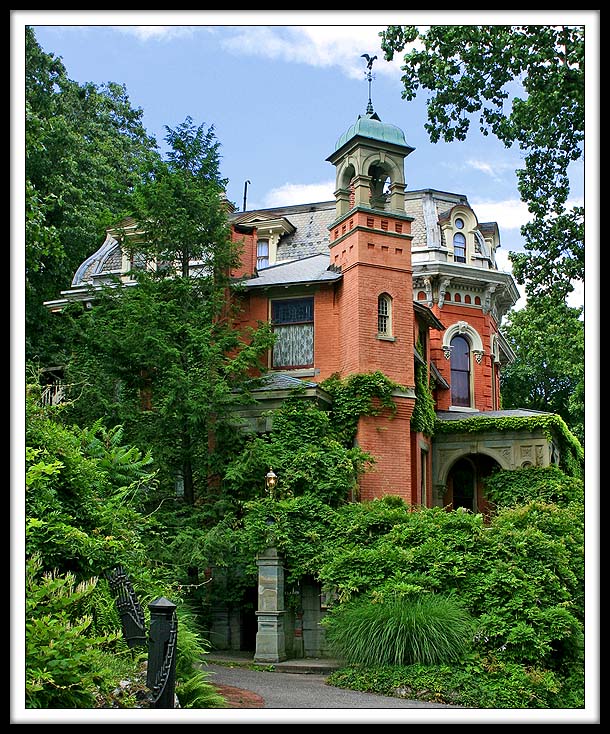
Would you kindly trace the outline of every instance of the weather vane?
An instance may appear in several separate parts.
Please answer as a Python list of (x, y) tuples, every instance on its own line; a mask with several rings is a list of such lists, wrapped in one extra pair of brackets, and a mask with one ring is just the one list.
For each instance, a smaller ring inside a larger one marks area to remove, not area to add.
[(372, 70), (373, 62), (377, 59), (376, 55), (371, 57), (370, 55), (365, 53), (360, 56), (367, 60), (367, 69), (365, 72), (365, 78), (367, 79), (369, 88), (369, 96), (367, 108), (367, 114), (373, 114), (373, 108), (371, 100), (371, 84), (373, 77)]

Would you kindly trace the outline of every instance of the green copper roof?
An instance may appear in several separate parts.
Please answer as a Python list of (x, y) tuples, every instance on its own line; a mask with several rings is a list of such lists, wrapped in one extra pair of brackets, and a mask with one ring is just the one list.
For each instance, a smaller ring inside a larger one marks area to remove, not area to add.
[(338, 140), (335, 147), (335, 151), (339, 150), (341, 147), (354, 137), (359, 136), (386, 143), (389, 143), (403, 147), (410, 147), (406, 142), (404, 134), (402, 130), (395, 126), (381, 121), (377, 114), (373, 112), (359, 117), (357, 121), (352, 125), (348, 129)]

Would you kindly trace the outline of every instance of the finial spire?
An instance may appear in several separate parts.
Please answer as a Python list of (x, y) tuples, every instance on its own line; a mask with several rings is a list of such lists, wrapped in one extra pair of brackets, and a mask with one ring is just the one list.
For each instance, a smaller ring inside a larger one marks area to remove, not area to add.
[(367, 68), (365, 72), (365, 78), (367, 79), (369, 88), (369, 97), (366, 112), (368, 114), (373, 114), (374, 112), (371, 99), (371, 84), (373, 76), (372, 71), (373, 62), (377, 59), (376, 55), (372, 57), (367, 53), (360, 55), (367, 60)]

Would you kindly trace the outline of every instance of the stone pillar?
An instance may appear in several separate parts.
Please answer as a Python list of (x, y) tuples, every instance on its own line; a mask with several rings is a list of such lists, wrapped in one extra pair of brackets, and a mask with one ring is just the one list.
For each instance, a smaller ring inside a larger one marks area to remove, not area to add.
[(231, 649), (231, 634), (229, 618), (229, 612), (227, 607), (217, 607), (212, 610), (211, 617), (212, 617), (209, 634), (211, 644), (213, 648), (220, 650)]
[(286, 659), (285, 644), (284, 615), (284, 570), (282, 564), (282, 559), (275, 548), (267, 548), (263, 553), (259, 554), (256, 561), (258, 568), (258, 609), (256, 613), (258, 621), (258, 628), (256, 639), (255, 662), (268, 663), (280, 662)]

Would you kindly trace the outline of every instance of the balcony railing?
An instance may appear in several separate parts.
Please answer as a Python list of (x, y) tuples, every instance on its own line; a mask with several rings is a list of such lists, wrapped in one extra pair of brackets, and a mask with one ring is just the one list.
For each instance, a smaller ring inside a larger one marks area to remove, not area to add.
[(65, 384), (58, 382), (57, 382), (44, 386), (42, 391), (41, 402), (43, 406), (54, 406), (63, 402), (65, 395)]

